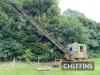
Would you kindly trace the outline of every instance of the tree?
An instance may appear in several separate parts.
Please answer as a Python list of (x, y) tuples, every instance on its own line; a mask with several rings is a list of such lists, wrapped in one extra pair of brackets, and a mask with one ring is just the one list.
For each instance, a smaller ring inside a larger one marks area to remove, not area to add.
[(68, 10), (64, 11), (63, 16), (70, 17), (85, 17), (85, 15), (84, 14), (80, 12), (75, 10), (67, 9)]

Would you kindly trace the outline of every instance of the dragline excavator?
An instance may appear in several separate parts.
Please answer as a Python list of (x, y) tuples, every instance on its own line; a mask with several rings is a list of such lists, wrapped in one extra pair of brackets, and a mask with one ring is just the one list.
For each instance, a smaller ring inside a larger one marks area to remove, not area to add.
[(57, 48), (65, 54), (65, 58), (69, 60), (70, 59), (74, 58), (74, 60), (77, 59), (84, 59), (88, 58), (87, 53), (86, 45), (82, 44), (80, 44), (76, 42), (72, 44), (68, 44), (70, 45), (69, 48), (70, 46), (69, 50), (68, 50), (62, 46), (59, 42), (52, 37), (43, 26), (43, 24), (38, 22), (33, 18), (32, 18), (26, 13), (25, 12), (25, 11), (17, 6), (16, 3), (11, 3), (13, 2), (10, 3), (12, 7), (14, 7), (23, 17), (24, 15), (24, 18), (31, 22), (33, 26), (35, 26), (43, 35), (44, 33), (44, 36), (48, 38)]

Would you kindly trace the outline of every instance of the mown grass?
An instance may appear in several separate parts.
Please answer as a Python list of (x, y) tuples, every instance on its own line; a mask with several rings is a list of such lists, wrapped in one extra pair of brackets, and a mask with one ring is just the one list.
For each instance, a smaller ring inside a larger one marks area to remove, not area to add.
[(40, 72), (42, 71), (37, 71), (36, 68), (42, 66), (51, 66), (51, 63), (46, 63), (38, 65), (39, 64), (33, 63), (35, 64), (31, 63), (33, 64), (28, 64), (20, 62), (16, 62), (14, 65), (14, 67), (12, 63), (13, 62), (0, 63), (0, 75), (100, 75), (100, 58), (97, 59), (94, 59), (89, 61), (94, 61), (95, 63), (95, 70), (93, 71), (62, 71), (61, 68), (54, 68), (50, 71), (44, 71)]

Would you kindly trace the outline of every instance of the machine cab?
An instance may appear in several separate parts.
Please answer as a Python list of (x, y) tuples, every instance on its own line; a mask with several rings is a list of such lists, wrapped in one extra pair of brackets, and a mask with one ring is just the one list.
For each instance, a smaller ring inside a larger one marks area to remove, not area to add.
[(72, 58), (80, 59), (84, 59), (88, 58), (87, 54), (87, 50), (86, 45), (77, 43), (77, 42), (70, 44), (69, 49), (70, 55), (72, 55)]

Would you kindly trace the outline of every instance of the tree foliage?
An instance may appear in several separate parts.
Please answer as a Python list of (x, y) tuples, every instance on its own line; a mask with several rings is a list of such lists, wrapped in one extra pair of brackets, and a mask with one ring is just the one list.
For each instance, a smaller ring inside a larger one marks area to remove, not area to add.
[[(95, 53), (93, 57), (99, 57), (99, 52), (98, 52), (100, 48), (100, 23), (96, 23), (96, 22), (89, 19), (84, 16), (85, 15), (77, 11), (71, 10), (65, 11), (63, 15), (60, 15), (60, 9), (58, 8), (58, 4), (57, 0), (18, 0), (17, 2), (18, 6), (24, 9), (26, 13), (34, 18), (38, 21), (44, 24), (45, 29), (47, 29), (51, 36), (60, 42), (63, 46), (67, 48), (67, 44), (75, 42), (82, 43), (87, 45), (90, 53), (94, 52)], [(43, 60), (50, 60), (54, 58), (62, 58), (63, 56), (63, 54), (59, 51), (55, 45), (50, 42), (52, 41), (49, 40), (33, 26), (32, 26), (30, 22), (23, 18), (10, 4), (10, 0), (0, 0), (0, 42), (0, 58), (2, 61), (5, 60), (11, 60), (15, 57), (17, 59), (24, 59), (24, 55), (27, 59), (27, 56), (29, 59), (33, 60), (37, 60), (39, 56)], [(53, 58), (52, 56), (52, 52), (49, 51), (53, 49), (54, 47), (53, 54)], [(31, 58), (30, 58), (30, 54), (33, 57)], [(28, 53), (29, 55), (27, 55)], [(28, 49), (30, 50), (27, 50)], [(90, 55), (91, 57), (91, 54)]]

